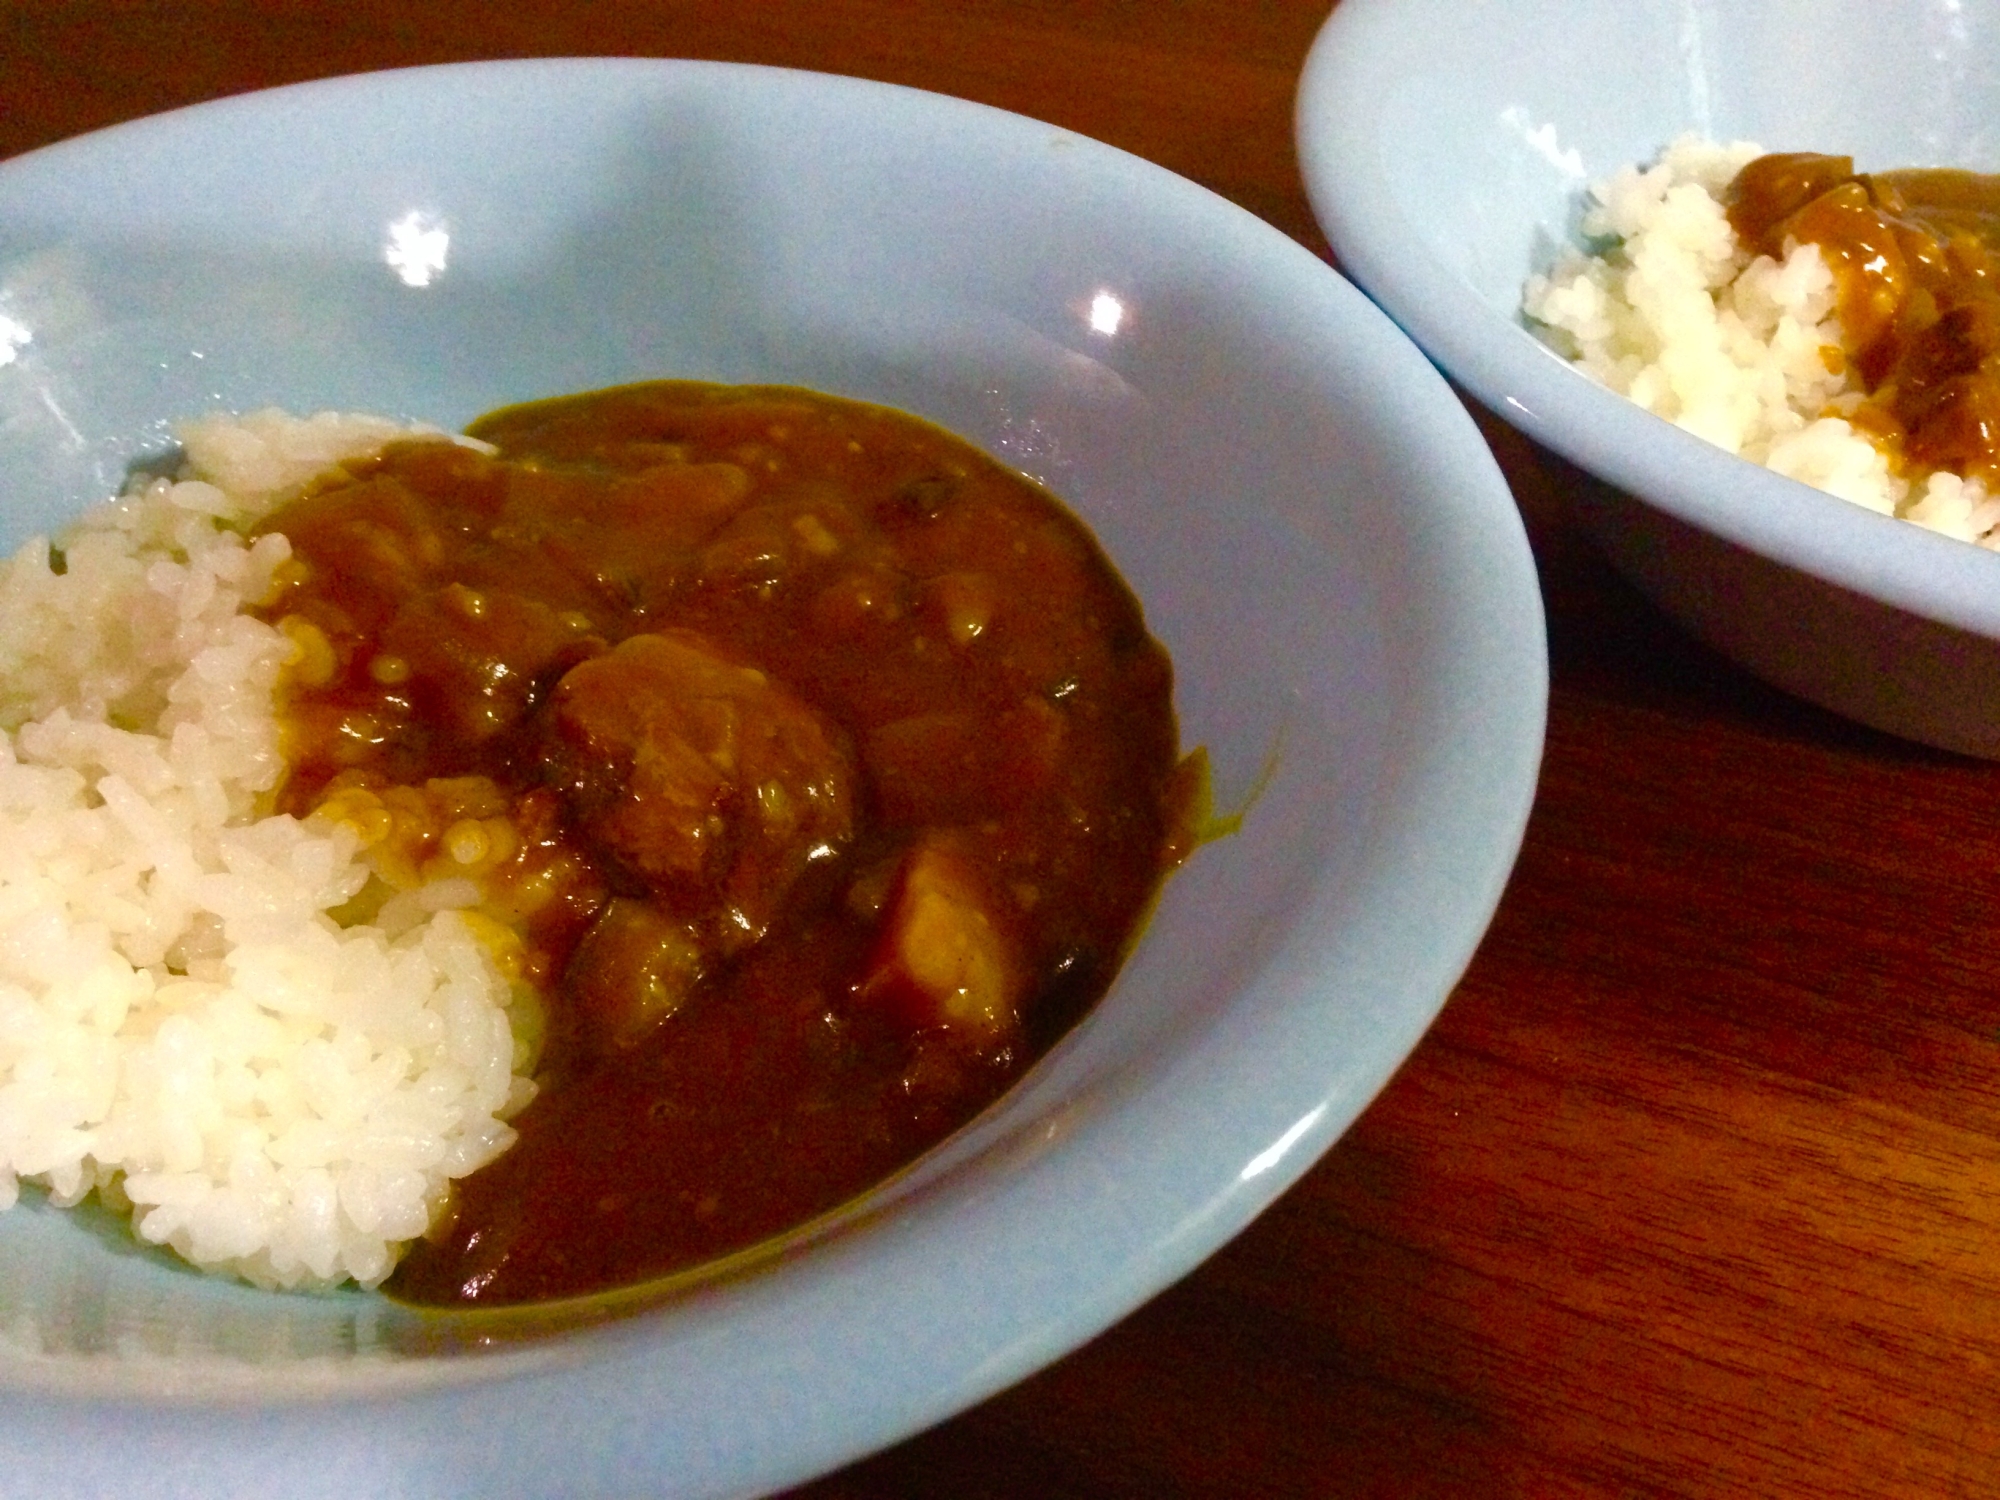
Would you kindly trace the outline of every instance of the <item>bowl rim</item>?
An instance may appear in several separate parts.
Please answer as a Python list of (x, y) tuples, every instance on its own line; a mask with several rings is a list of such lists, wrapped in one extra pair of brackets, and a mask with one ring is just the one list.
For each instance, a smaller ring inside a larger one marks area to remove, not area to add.
[[(807, 90), (845, 110), (891, 105), (933, 113), (959, 142), (1045, 141), (1052, 131), (1086, 145), (1101, 171), (1229, 246), (1243, 275), (1287, 290), (1310, 315), (1298, 337), (1321, 340), (1320, 323), (1353, 342), (1403, 401), (1372, 392), (1365, 397), (1397, 419), (1435, 482), (1432, 504), (1450, 513), (1433, 565), (1464, 581), (1479, 603), (1429, 623), (1451, 668), (1423, 699), (1442, 732), (1397, 772), (1399, 804), (1381, 816), (1373, 859), (1387, 870), (1418, 869), (1425, 894), (1447, 893), (1447, 909), (1415, 911), (1415, 895), (1386, 897), (1400, 921), (1423, 919), (1428, 948), (1384, 967), (1384, 1042), (1362, 1058), (1333, 1060), (1307, 1095), (1273, 1098), (1254, 1152), (1188, 1204), (1163, 1204), (1130, 1242), (1120, 1273), (1070, 1290), (1067, 1305), (1014, 1312), (1000, 1331), (973, 1327), (945, 1380), (916, 1363), (875, 1389), (862, 1379), (800, 1396), (799, 1430), (752, 1456), (718, 1461), (693, 1492), (723, 1494), (796, 1482), (892, 1442), (994, 1393), (1076, 1346), (1194, 1267), (1263, 1210), (1331, 1145), (1386, 1082), (1442, 1006), (1484, 933), (1521, 845), (1539, 768), (1547, 699), (1547, 653), (1533, 563), (1504, 478), (1464, 408), (1412, 344), (1321, 260), (1262, 219), (1156, 164), (1027, 117), (935, 93), (861, 79), (755, 65), (667, 59), (582, 58), (449, 64), (337, 77), (223, 99), (109, 127), (0, 163), (0, 188), (23, 171), (71, 165), (195, 116), (256, 120), (437, 85), (561, 89), (705, 81), (754, 97), (764, 90)], [(565, 1337), (550, 1359), (519, 1366), (496, 1358), (492, 1378), (390, 1395), (489, 1436), (513, 1431), (523, 1405), (579, 1414), (596, 1402), (646, 1415), (652, 1330), (668, 1315), (698, 1344), (753, 1307), (770, 1322), (778, 1276), (754, 1276), (687, 1304)], [(1039, 1158), (989, 1189), (966, 1192), (962, 1173), (899, 1208), (888, 1225), (820, 1244), (811, 1263), (822, 1282), (891, 1244), (910, 1245), (939, 1218), (998, 1213), (1052, 1162), (1070, 1162), (1072, 1198), (1081, 1202), (1094, 1177), (1075, 1173), (1074, 1149)], [(1213, 1061), (1190, 1047), (1162, 1077), (1128, 1081), (1145, 1108), (1122, 1107), (1116, 1142), (1085, 1129), (1071, 1143), (1159, 1153), (1205, 1123), (1200, 1084)], [(272, 1404), (195, 1407), (218, 1442), (303, 1433), (330, 1417), (357, 1443), (385, 1416), (370, 1392), (342, 1388)], [(1319, 995), (1308, 933), (1269, 959), (1255, 981), (1288, 994), (1287, 1015), (1306, 1025)], [(55, 1391), (9, 1396), (19, 1424), (89, 1432), (102, 1394)], [(191, 1409), (169, 1393), (116, 1392), (121, 1434), (167, 1431)], [(784, 1413), (759, 1412), (755, 1425), (768, 1430)], [(761, 1351), (769, 1369), (783, 1368), (781, 1353)]]
[[(1498, 416), (1574, 463), (1682, 522), (1850, 592), (1977, 635), (2000, 638), (2000, 559), (1986, 550), (1862, 507), (1748, 462), (1642, 409), (1575, 370), (1531, 333), (1517, 314), (1505, 316), (1432, 252), (1405, 211), (1385, 164), (1393, 157), (1378, 129), (1381, 86), (1438, 32), (1413, 23), (1418, 11), (1435, 10), (1438, 0), (1343, 0), (1317, 33), (1301, 75), (1294, 106), (1294, 135), (1309, 200), (1339, 264), (1446, 372)], [(1556, 24), (1559, 7), (1464, 6), (1495, 25)]]

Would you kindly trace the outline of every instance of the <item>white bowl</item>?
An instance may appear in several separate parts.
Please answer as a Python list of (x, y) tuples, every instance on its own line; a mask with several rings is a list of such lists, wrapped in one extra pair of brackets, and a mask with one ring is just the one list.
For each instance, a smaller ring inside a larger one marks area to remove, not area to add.
[(1682, 0), (1343, 0), (1313, 47), (1298, 95), (1297, 137), (1309, 195), (1341, 265), (1454, 377), (1497, 413), (1609, 484), (1579, 489), (1584, 516), (1617, 564), (1681, 621), (1773, 683), (1878, 728), (1967, 753), (2000, 757), (2000, 556), (1868, 512), (1733, 458), (1592, 384), (1532, 338), (1518, 316), (1523, 283), (1571, 233), (1581, 189), (1622, 164), (1650, 159), (1681, 132), (1853, 156), (1864, 169), (1924, 165), (2000, 168), (2000, 11), (1925, 0), (1749, 0), (1711, 7)]
[(1283, 235), (1181, 179), (1068, 132), (960, 102), (841, 78), (677, 62), (539, 62), (379, 74), (231, 100), (108, 131), (0, 166), (0, 461), (10, 539), (58, 521), (163, 442), (167, 418), (219, 406), (361, 407), (455, 425), (506, 401), (660, 375), (800, 384), (905, 406), (943, 422), (1054, 485), (1097, 529), (1176, 659), (1183, 740), (1210, 747), (1221, 803), (1249, 808), (1242, 828), (1177, 874), (1124, 976), (1104, 1003), (997, 1108), (801, 1250), (670, 1299), (486, 1320), (417, 1313), (372, 1295), (266, 1295), (174, 1269), (104, 1225), (32, 1204), (0, 1216), (0, 1492), (46, 1497), (152, 1491), (193, 1473), (204, 1496), (738, 1495), (798, 1480), (945, 1416), (1069, 1349), (1199, 1262), (1296, 1178), (1364, 1106), (1432, 1019), (1484, 929), (1517, 848), (1538, 764), (1546, 686), (1539, 602), (1523, 537), (1498, 470), (1442, 380), (1366, 300)]

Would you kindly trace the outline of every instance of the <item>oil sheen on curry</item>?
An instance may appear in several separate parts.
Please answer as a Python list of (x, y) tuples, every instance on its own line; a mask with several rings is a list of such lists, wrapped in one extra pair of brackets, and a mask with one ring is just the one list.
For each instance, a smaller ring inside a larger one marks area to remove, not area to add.
[(1817, 244), (1835, 273), (1846, 351), (1869, 397), (1851, 419), (1903, 468), (1940, 469), (2000, 484), (2000, 177), (1949, 169), (1915, 169), (1859, 174), (1850, 157), (1783, 152), (1760, 157), (1742, 168), (1725, 195), (1729, 219), (1743, 246), (1754, 254), (1782, 255), (1786, 240)]
[(1188, 849), (1195, 762), (1178, 757), (1169, 660), (1091, 536), (1048, 492), (937, 428), (901, 413), (795, 390), (662, 382), (502, 409), (468, 430), (491, 447), (407, 442), (340, 473), (268, 519), (295, 551), (269, 615), (303, 644), (282, 704), (288, 770), (280, 810), (351, 823), (383, 872), (347, 913), (359, 921), (393, 889), (451, 877), (477, 882), (475, 925), (510, 972), (542, 998), (536, 1099), (515, 1120), (518, 1144), (460, 1185), (445, 1217), (397, 1269), (389, 1290), (420, 1304), (502, 1304), (591, 1292), (666, 1274), (747, 1247), (832, 1209), (906, 1164), (996, 1098), (1107, 987), (1162, 879)]

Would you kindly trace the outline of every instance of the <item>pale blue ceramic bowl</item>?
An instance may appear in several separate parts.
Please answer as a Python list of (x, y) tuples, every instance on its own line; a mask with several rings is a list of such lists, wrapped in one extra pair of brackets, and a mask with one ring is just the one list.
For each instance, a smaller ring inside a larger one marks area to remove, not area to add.
[(1314, 46), (1298, 93), (1297, 138), (1309, 195), (1341, 265), (1456, 379), (1502, 416), (1611, 485), (1583, 493), (1586, 519), (1625, 572), (1692, 628), (1778, 685), (1883, 729), (1970, 753), (2000, 757), (2000, 557), (1864, 511), (1729, 457), (1586, 381), (1533, 339), (1517, 315), (1523, 283), (1572, 234), (1581, 188), (1624, 163), (1648, 159), (1685, 130), (1782, 149), (1852, 154), (1864, 169), (1931, 164), (2000, 170), (2000, 8), (1933, 0), (1343, 0)]
[(454, 425), (503, 402), (657, 375), (805, 384), (924, 412), (1055, 485), (1098, 530), (1175, 656), (1184, 741), (1210, 747), (1220, 801), (1248, 815), (1173, 880), (1140, 948), (1108, 1000), (995, 1110), (826, 1232), (742, 1274), (667, 1298), (490, 1321), (424, 1317), (370, 1295), (274, 1296), (207, 1280), (137, 1252), (116, 1230), (30, 1204), (0, 1217), (0, 1495), (730, 1496), (791, 1483), (944, 1417), (1068, 1350), (1189, 1269), (1244, 1225), (1337, 1138), (1417, 1040), (1471, 955), (1508, 874), (1534, 787), (1546, 700), (1543, 634), (1530, 558), (1501, 477), (1462, 410), (1418, 351), (1355, 291), (1283, 235), (1177, 177), (1067, 132), (965, 103), (851, 80), (718, 65), (544, 61), (360, 77), (228, 101), (105, 132), (0, 166), (0, 457), (8, 541), (63, 518), (165, 442), (168, 418), (217, 406), (361, 407)]

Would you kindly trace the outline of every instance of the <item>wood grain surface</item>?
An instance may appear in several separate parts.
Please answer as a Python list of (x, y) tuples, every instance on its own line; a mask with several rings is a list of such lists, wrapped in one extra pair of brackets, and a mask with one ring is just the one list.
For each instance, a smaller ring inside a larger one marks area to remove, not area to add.
[[(2000, 1493), (2000, 966), (2000, 771), (1860, 731), (1766, 689), (1679, 633), (1605, 569), (1567, 517), (1570, 470), (1481, 414), (1533, 532), (1548, 601), (1555, 673), (1545, 768), (1522, 858), (1489, 936), (1434, 1031), (1350, 1134), (1250, 1230), (1183, 1282), (1065, 1361), (941, 1427), (795, 1493), (799, 1500), (1326, 1496), (1973, 1496)], [(1325, 0), (573, 0), (573, 4), (390, 0), (0, 0), (0, 156), (178, 104), (337, 72), (472, 58), (580, 53), (711, 57), (821, 68), (936, 89), (1035, 115), (1137, 152), (1207, 185), (1324, 253), (1299, 185), (1290, 139), (1291, 92)]]

